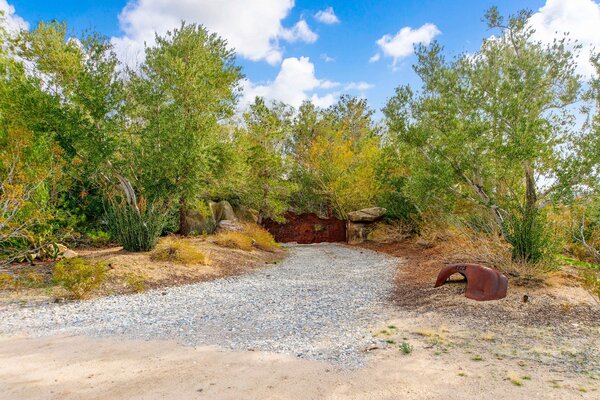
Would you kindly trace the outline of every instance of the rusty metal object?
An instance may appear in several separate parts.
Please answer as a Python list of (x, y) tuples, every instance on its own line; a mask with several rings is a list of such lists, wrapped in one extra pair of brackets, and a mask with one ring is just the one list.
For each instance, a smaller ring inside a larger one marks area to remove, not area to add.
[(462, 263), (449, 265), (443, 268), (438, 275), (435, 285), (436, 288), (444, 284), (451, 275), (458, 273), (465, 277), (467, 284), (465, 295), (468, 298), (480, 301), (495, 300), (506, 297), (508, 284), (508, 279), (501, 273), (493, 269), (476, 264), (466, 264)]
[(346, 222), (335, 218), (320, 218), (316, 214), (308, 213), (298, 215), (290, 212), (285, 214), (286, 222), (281, 224), (271, 220), (264, 221), (263, 225), (274, 237), (279, 242), (296, 242), (301, 244), (305, 244), (325, 242), (342, 242), (346, 241)]

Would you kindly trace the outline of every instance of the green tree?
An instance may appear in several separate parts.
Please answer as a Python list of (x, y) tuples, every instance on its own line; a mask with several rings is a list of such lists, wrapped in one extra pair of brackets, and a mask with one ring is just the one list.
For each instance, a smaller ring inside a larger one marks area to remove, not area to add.
[(238, 144), (246, 169), (244, 176), (244, 185), (240, 188), (242, 201), (259, 212), (259, 223), (266, 218), (277, 220), (282, 220), (285, 212), (289, 207), (290, 196), (295, 186), (286, 178), (289, 173), (289, 161), (284, 153), (286, 142), (290, 135), (292, 108), (281, 103), (274, 103), (271, 107), (267, 106), (263, 98), (256, 98), (254, 103), (250, 106), (249, 111), (244, 114), (245, 128), (238, 131)]
[[(384, 109), (389, 131), (396, 136), (410, 172), (405, 190), (423, 207), (437, 207), (452, 210), (458, 200), (469, 202), (493, 214), (504, 235), (513, 246), (513, 257), (518, 260), (537, 261), (544, 256), (546, 233), (544, 227), (543, 208), (565, 193), (565, 188), (573, 188), (589, 170), (589, 164), (575, 162), (579, 156), (573, 144), (578, 132), (575, 128), (574, 105), (580, 98), (580, 77), (574, 73), (574, 57), (567, 49), (566, 38), (547, 45), (534, 41), (526, 20), (532, 14), (525, 10), (505, 21), (493, 7), (486, 14), (489, 28), (498, 30), (498, 35), (485, 40), (477, 53), (463, 55), (451, 62), (446, 61), (438, 44), (417, 48), (418, 61), (414, 68), (424, 84), (417, 95), (409, 87), (399, 87)], [(562, 151), (570, 146), (572, 151)]]
[(215, 34), (210, 34), (203, 26), (182, 23), (179, 28), (157, 37), (155, 46), (146, 48), (146, 57), (139, 69), (128, 73), (128, 113), (131, 123), (127, 130), (130, 137), (131, 158), (139, 179), (139, 185), (150, 200), (160, 199), (179, 203), (180, 225), (185, 223), (185, 214), (188, 207), (208, 192), (222, 162), (222, 130), (219, 123), (233, 114), (241, 68), (234, 65), (235, 57), (234, 52), (228, 48), (226, 42)]
[(302, 210), (323, 213), (330, 208), (339, 218), (345, 218), (349, 211), (374, 205), (380, 188), (376, 175), (376, 166), (380, 153), (380, 139), (377, 128), (373, 122), (373, 112), (368, 106), (365, 100), (343, 95), (336, 104), (324, 111), (318, 111), (306, 104), (302, 107), (294, 125), (290, 148), (296, 164), (291, 178), (299, 184), (299, 191), (295, 198), (296, 205)]

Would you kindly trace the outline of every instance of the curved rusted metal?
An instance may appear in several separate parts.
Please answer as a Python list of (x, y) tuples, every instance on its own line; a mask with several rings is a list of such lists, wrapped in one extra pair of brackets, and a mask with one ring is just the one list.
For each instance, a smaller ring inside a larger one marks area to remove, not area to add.
[(444, 284), (451, 275), (458, 273), (465, 277), (467, 281), (467, 286), (465, 296), (468, 298), (480, 301), (495, 300), (506, 297), (508, 284), (508, 279), (502, 274), (494, 269), (475, 264), (460, 263), (449, 265), (443, 268), (438, 275), (435, 285), (436, 288)]

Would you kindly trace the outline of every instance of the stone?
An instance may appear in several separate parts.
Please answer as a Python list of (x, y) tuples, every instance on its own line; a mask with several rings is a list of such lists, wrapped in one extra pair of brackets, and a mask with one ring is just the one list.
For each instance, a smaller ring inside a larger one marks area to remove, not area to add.
[(70, 249), (68, 249), (62, 253), (62, 258), (68, 259), (70, 258), (74, 258), (78, 257), (78, 253)]
[(243, 227), (242, 226), (238, 221), (226, 220), (220, 220), (218, 224), (218, 230), (221, 231), (239, 232), (243, 231)]
[(387, 210), (381, 207), (370, 207), (372, 208), (367, 208), (355, 211), (348, 213), (348, 219), (353, 222), (371, 222), (375, 221), (383, 216)]
[(257, 223), (258, 221), (259, 214), (256, 210), (243, 206), (239, 206), (234, 210), (237, 217), (240, 221), (246, 222)]
[(225, 200), (223, 200), (217, 203), (209, 200), (208, 204), (211, 210), (214, 219), (216, 223), (220, 222), (221, 220), (225, 220), (238, 221), (238, 218), (235, 213), (230, 203)]
[(369, 232), (372, 228), (372, 225), (367, 223), (357, 223), (348, 221), (346, 227), (346, 239), (349, 244), (358, 244), (367, 241)]
[(224, 201), (219, 202), (222, 212), (221, 216), (221, 220), (239, 221), (238, 220), (238, 218), (235, 213), (232, 206), (231, 205), (228, 201), (222, 200)]
[(184, 235), (195, 234), (204, 234), (202, 233), (210, 234), (214, 232), (217, 224), (212, 213), (212, 207), (209, 214), (206, 209), (204, 212), (197, 210), (187, 210), (184, 217), (184, 223), (180, 227), (180, 233)]

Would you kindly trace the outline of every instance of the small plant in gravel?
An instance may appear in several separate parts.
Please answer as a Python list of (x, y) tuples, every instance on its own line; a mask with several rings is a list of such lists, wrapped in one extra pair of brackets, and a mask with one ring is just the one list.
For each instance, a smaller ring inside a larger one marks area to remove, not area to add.
[(156, 261), (172, 262), (175, 263), (188, 265), (189, 264), (203, 264), (207, 261), (205, 255), (189, 241), (183, 239), (171, 238), (166, 238), (158, 244), (156, 248), (150, 255), (151, 260)]
[(90, 260), (77, 257), (63, 260), (55, 264), (52, 277), (52, 282), (61, 287), (69, 294), (69, 297), (76, 299), (82, 299), (88, 296), (92, 291), (100, 286), (106, 278), (107, 268), (103, 262), (94, 262)]
[(478, 355), (476, 355), (472, 357), (471, 360), (474, 361), (478, 362), (483, 361), (483, 360), (482, 356)]
[(407, 342), (402, 342), (399, 346), (400, 351), (404, 354), (411, 354), (413, 350), (413, 346)]

